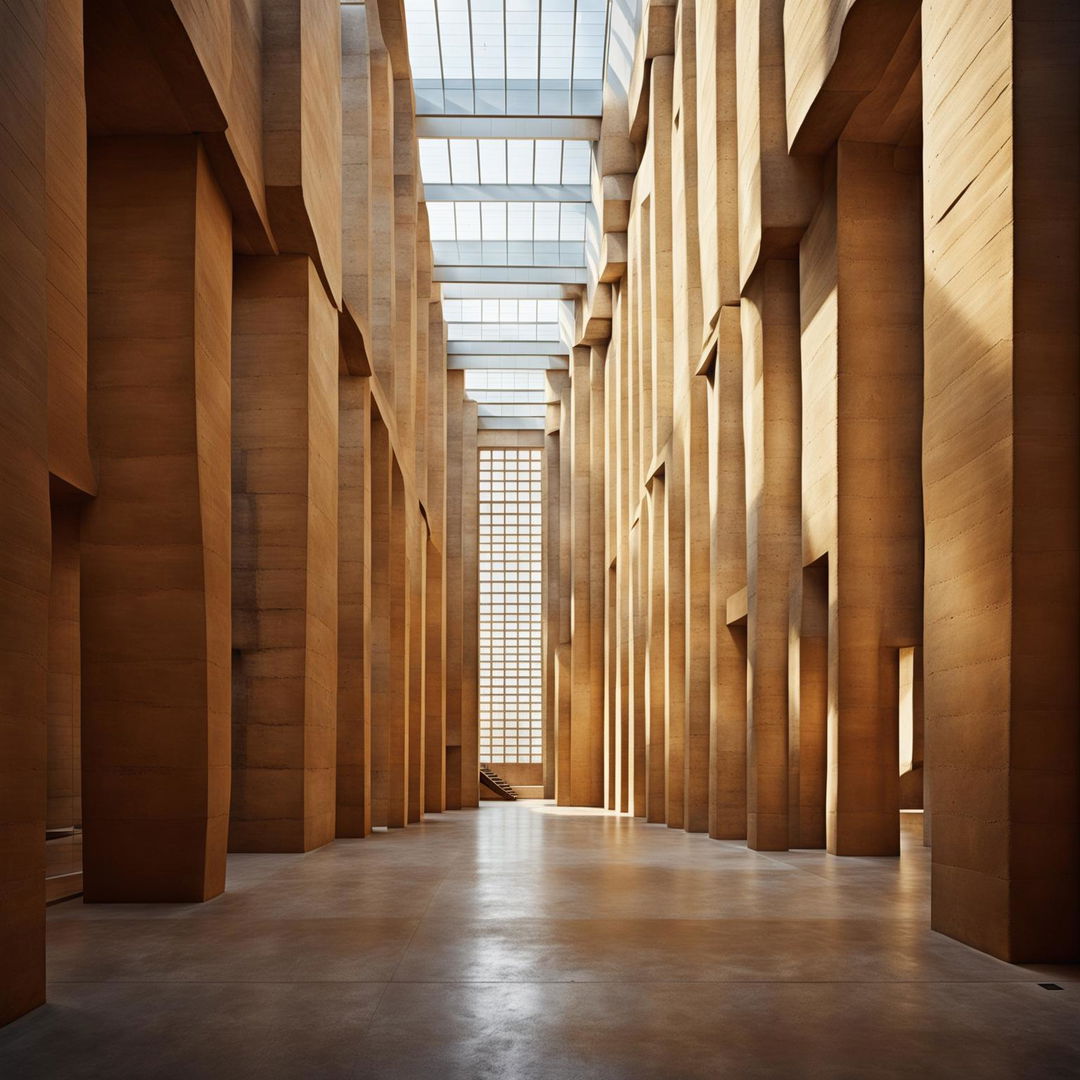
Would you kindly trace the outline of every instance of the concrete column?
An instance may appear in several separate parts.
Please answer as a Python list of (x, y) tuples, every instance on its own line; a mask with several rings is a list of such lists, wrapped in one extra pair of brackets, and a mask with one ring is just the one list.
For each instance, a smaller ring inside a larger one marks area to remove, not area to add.
[(836, 649), (830, 651), (830, 681), (835, 677), (835, 713), (830, 713), (830, 750), (827, 825), (829, 850), (839, 854), (890, 854), (899, 852), (899, 783), (898, 778), (899, 648), (918, 645), (922, 637), (922, 570), (923, 552), (921, 431), (922, 427), (922, 219), (918, 173), (905, 167), (893, 147), (841, 142), (838, 149), (837, 178), (838, 353), (837, 410), (839, 420), (837, 556), (835, 562), (835, 604), (830, 603), (830, 639), (835, 635)]
[(447, 497), (445, 518), (446, 568), (445, 596), (446, 600), (446, 804), (447, 810), (460, 809), (462, 805), (461, 781), (463, 620), (463, 571), (462, 554), (463, 502), (458, 495), (462, 490), (464, 394), (464, 371), (447, 371), (447, 431), (446, 478)]
[(800, 546), (800, 416), (798, 266), (794, 261), (774, 260), (765, 263), (747, 286), (741, 308), (743, 355), (743, 412), (746, 464), (747, 642), (747, 844), (755, 850), (785, 850), (788, 845), (788, 647), (789, 591), (793, 573), (798, 570)]
[(427, 448), (427, 509), (431, 532), (427, 552), (426, 612), (427, 624), (426, 657), (427, 698), (425, 728), (425, 810), (438, 814), (446, 808), (446, 661), (447, 639), (446, 594), (446, 465), (447, 447), (445, 330), (441, 303), (433, 302), (428, 307)]
[(560, 805), (570, 805), (572, 690), (572, 659), (571, 640), (573, 621), (572, 519), (573, 499), (571, 389), (568, 378), (560, 390), (559, 469), (559, 551), (560, 619), (558, 645), (556, 653), (555, 778), (555, 797)]
[[(602, 652), (602, 638), (593, 632), (593, 573), (600, 569), (599, 604), (603, 604), (602, 547), (600, 568), (594, 566), (595, 523), (592, 509), (593, 479), (592, 474), (593, 458), (591, 350), (583, 346), (573, 350), (570, 386), (570, 422), (566, 431), (569, 436), (571, 504), (569, 511), (571, 555), (571, 690), (567, 785), (560, 793), (560, 802), (565, 805), (601, 806), (603, 801)], [(601, 611), (594, 618), (602, 619)]]
[(975, 7), (952, 0), (935, 0), (923, 7), (924, 209), (926, 228), (924, 483), (926, 528), (925, 693), (933, 819), (932, 925), (936, 929), (1013, 962), (1080, 960), (1080, 837), (1076, 725), (1078, 652), (1078, 324), (1077, 26), (1074, 4), (1051, 0), (1037, 9), (1003, 0)]
[(336, 836), (366, 836), (371, 830), (371, 525), (372, 496), (371, 459), (371, 399), (370, 378), (344, 375), (339, 378), (338, 565), (338, 674), (336, 786)]
[(342, 75), (341, 7), (332, 0), (273, 0), (261, 6), (261, 58), (263, 73), (262, 144), (267, 210), (278, 251), (309, 255), (335, 307), (340, 306), (342, 294)]
[(82, 528), (84, 895), (91, 901), (193, 901), (209, 899), (223, 890), (229, 807), (230, 623), (229, 368), (232, 283), (231, 218), (197, 139), (189, 137), (92, 139), (88, 199), (90, 218), (90, 420), (99, 478), (99, 496), (86, 510)]
[(686, 767), (686, 504), (684, 462), (684, 426), (680, 423), (673, 432), (664, 475), (664, 547), (666, 555), (663, 577), (663, 593), (665, 613), (665, 788), (665, 822), (672, 828), (685, 828)]
[(544, 798), (555, 798), (556, 724), (559, 708), (558, 655), (563, 620), (562, 587), (560, 567), (561, 517), (561, 469), (560, 406), (558, 402), (567, 385), (567, 376), (560, 372), (550, 372), (547, 376), (548, 398), (542, 480), (544, 543), (544, 638), (543, 651), (545, 668), (543, 685), (544, 721), (543, 743), (544, 749)]
[(743, 362), (740, 306), (726, 305), (719, 310), (715, 359), (712, 366), (709, 390), (709, 479), (711, 588), (710, 607), (711, 674), (710, 681), (710, 836), (719, 839), (744, 839), (747, 833), (747, 649), (745, 625), (728, 625), (728, 601), (745, 590), (747, 579), (746, 487), (743, 415)]
[(432, 537), (428, 538), (425, 561), (426, 573), (425, 602), (426, 635), (425, 650), (425, 680), (426, 688), (424, 742), (424, 810), (430, 813), (442, 813), (446, 807), (445, 783), (446, 707), (445, 672), (446, 623), (445, 614), (445, 554)]
[(426, 562), (428, 539), (427, 524), (417, 509), (410, 513), (408, 545), (409, 557), (408, 576), (409, 634), (408, 770), (408, 822), (419, 822), (423, 816), (425, 797), (425, 733), (426, 663), (425, 652), (427, 623), (425, 587), (427, 574)]
[(589, 658), (590, 690), (587, 723), (584, 731), (579, 730), (583, 752), (584, 772), (579, 805), (604, 806), (604, 706), (605, 660), (604, 631), (605, 626), (607, 569), (605, 562), (606, 505), (605, 422), (605, 392), (606, 348), (594, 346), (589, 351), (589, 445), (588, 506)]
[(373, 136), (368, 11), (366, 4), (342, 4), (340, 8), (342, 56), (341, 106), (342, 110), (342, 217), (343, 295), (346, 303), (370, 328), (372, 324), (370, 271), (372, 258), (371, 173), (372, 140)]
[(385, 721), (387, 730), (386, 779), (386, 825), (391, 828), (405, 827), (408, 821), (409, 791), (410, 693), (411, 665), (410, 542), (409, 519), (411, 508), (406, 497), (405, 485), (399, 462), (392, 456), (390, 470), (389, 552), (389, 627), (387, 671), (388, 694)]
[(394, 81), (390, 58), (381, 28), (378, 4), (364, 4), (368, 47), (368, 90), (370, 106), (370, 139), (368, 162), (370, 231), (367, 240), (368, 269), (367, 274), (371, 364), (390, 406), (394, 404), (394, 379), (396, 368), (395, 334), (397, 287), (395, 222), (396, 211), (394, 165)]
[(463, 581), (461, 731), (461, 807), (477, 807), (479, 803), (479, 510), (477, 417), (478, 411), (475, 401), (466, 400), (463, 416), (461, 503), (462, 507), (462, 577)]
[(40, 0), (1, 0), (0, 64), (6, 75), (0, 83), (0, 107), (5, 117), (4, 138), (10, 152), (0, 155), (0, 258), (5, 268), (5, 283), (0, 292), (0, 329), (5, 343), (0, 375), (0, 552), (7, 570), (0, 580), (0, 787), (5, 793), (0, 809), (4, 854), (0, 862), (0, 954), (5, 957), (0, 982), (0, 1025), (42, 1004), (45, 998), (45, 932), (46, 686), (50, 580), (50, 534), (48, 409), (47, 234), (45, 170), (46, 150), (46, 5)]
[(231, 851), (306, 851), (328, 842), (334, 836), (336, 792), (338, 477), (338, 320), (313, 265), (305, 256), (242, 259), (237, 262), (233, 332), (233, 793), (229, 834)]
[(647, 636), (645, 646), (645, 817), (648, 822), (664, 822), (667, 808), (666, 797), (667, 762), (665, 748), (666, 744), (667, 608), (665, 594), (667, 556), (666, 529), (666, 488), (664, 475), (658, 474), (650, 480), (648, 500), (642, 511), (643, 535), (648, 544), (645, 574)]
[(797, 848), (821, 848), (826, 846), (826, 814), (827, 740), (829, 708), (830, 595), (828, 555), (824, 555), (802, 570), (801, 581), (792, 596), (797, 632), (793, 637), (792, 666), (789, 677), (792, 690), (789, 719), (790, 846)]
[(647, 153), (652, 165), (652, 181), (648, 204), (647, 226), (649, 230), (647, 259), (642, 262), (642, 272), (648, 276), (649, 329), (651, 334), (650, 356), (651, 390), (650, 394), (652, 443), (645, 456), (645, 467), (663, 449), (671, 435), (674, 400), (674, 369), (673, 354), (674, 320), (672, 244), (672, 109), (674, 56), (655, 56), (651, 65), (649, 104), (649, 129)]
[(682, 442), (683, 477), (687, 493), (684, 510), (685, 532), (685, 570), (683, 584), (685, 603), (685, 723), (684, 828), (691, 832), (707, 832), (709, 827), (711, 707), (711, 641), (710, 610), (712, 587), (711, 550), (711, 523), (709, 493), (710, 464), (709, 389), (706, 379), (694, 377), (689, 386), (684, 438)]
[(371, 681), (371, 819), (373, 827), (386, 827), (388, 823), (390, 738), (392, 698), (390, 659), (391, 625), (391, 453), (388, 429), (376, 410), (373, 415), (371, 437), (371, 616), (370, 659)]
[(395, 305), (394, 310), (394, 398), (400, 442), (400, 452), (408, 458), (410, 471), (415, 453), (414, 436), (417, 375), (417, 144), (415, 135), (414, 102), (411, 79), (406, 72), (395, 72), (393, 87), (393, 172)]

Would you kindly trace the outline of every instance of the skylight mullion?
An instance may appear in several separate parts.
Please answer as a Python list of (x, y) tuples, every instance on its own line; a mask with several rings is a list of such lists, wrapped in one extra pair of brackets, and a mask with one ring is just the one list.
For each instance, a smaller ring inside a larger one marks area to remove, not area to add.
[(439, 7), (439, 0), (433, 0), (433, 8), (435, 23), (436, 36), (438, 48), (440, 79), (442, 100), (442, 110), (445, 115), (446, 110), (446, 89), (445, 70), (443, 56), (443, 49), (441, 33)]
[(543, 29), (543, 0), (537, 0), (538, 15), (537, 28), (537, 66), (536, 89), (536, 111), (537, 115), (541, 115), (541, 79), (542, 57)]
[(569, 86), (569, 111), (572, 115), (575, 111), (574, 104), (577, 29), (578, 7), (578, 0), (573, 0), (571, 47), (571, 56)]
[[(472, 5), (471, 0), (466, 0), (466, 5), (468, 17), (470, 52), (470, 69), (472, 88), (472, 112), (476, 113), (476, 86), (475, 63), (475, 55), (476, 47), (473, 28)], [(479, 171), (479, 160), (477, 164)]]

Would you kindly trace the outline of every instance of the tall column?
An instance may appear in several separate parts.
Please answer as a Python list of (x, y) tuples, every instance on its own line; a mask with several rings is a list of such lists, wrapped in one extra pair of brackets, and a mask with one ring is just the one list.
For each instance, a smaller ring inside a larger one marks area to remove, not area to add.
[(425, 759), (426, 681), (425, 653), (426, 637), (425, 586), (427, 574), (426, 562), (428, 542), (428, 525), (417, 509), (411, 516), (408, 549), (410, 553), (408, 600), (410, 609), (409, 665), (408, 782), (408, 822), (419, 822), (423, 816), (425, 797)]
[(425, 810), (436, 814), (446, 809), (446, 659), (447, 637), (446, 586), (446, 462), (447, 450), (445, 329), (440, 302), (428, 304), (427, 449), (427, 504), (430, 532), (427, 548), (426, 577), (426, 677), (427, 693), (425, 727)]
[(605, 465), (605, 377), (607, 348), (594, 346), (589, 351), (589, 475), (588, 479), (589, 531), (588, 547), (590, 692), (587, 729), (581, 733), (585, 764), (583, 805), (604, 806), (604, 705), (605, 661), (604, 630), (605, 625), (607, 569), (605, 562), (605, 495), (607, 476)]
[(391, 681), (391, 557), (392, 546), (391, 523), (391, 471), (392, 459), (388, 428), (376, 409), (373, 414), (370, 442), (371, 452), (371, 514), (370, 518), (371, 556), (371, 629), (369, 659), (371, 675), (371, 819), (373, 827), (386, 827), (388, 823), (389, 787), (390, 718), (393, 696)]
[(393, 167), (395, 304), (394, 313), (394, 400), (402, 453), (411, 459), (414, 454), (414, 417), (416, 405), (417, 361), (417, 170), (417, 141), (415, 135), (414, 102), (411, 80), (407, 71), (396, 71), (393, 86)]
[(684, 829), (693, 832), (708, 832), (710, 799), (711, 679), (711, 643), (710, 610), (712, 587), (711, 557), (709, 388), (706, 379), (693, 377), (688, 392), (686, 426), (686, 436), (683, 442), (683, 473), (687, 495), (685, 503), (685, 568), (683, 585), (685, 600), (685, 730)]
[(364, 4), (368, 49), (368, 100), (370, 104), (370, 139), (368, 160), (370, 232), (368, 236), (367, 257), (368, 313), (373, 373), (377, 376), (389, 404), (393, 404), (396, 353), (394, 335), (396, 323), (396, 245), (395, 234), (396, 207), (394, 177), (394, 81), (390, 58), (381, 28), (379, 3)]
[(230, 624), (230, 514), (229, 510), (231, 217), (197, 139), (190, 137), (92, 139), (90, 163), (90, 419), (99, 476), (99, 496), (86, 510), (82, 530), (84, 894), (91, 901), (206, 900), (223, 890), (229, 806)]
[(463, 568), (462, 557), (463, 502), (457, 495), (462, 489), (464, 394), (464, 371), (446, 372), (447, 433), (446, 480), (447, 497), (445, 520), (446, 557), (446, 806), (449, 811), (462, 807), (461, 767), (462, 718), (463, 606)]
[(665, 743), (665, 821), (671, 828), (685, 828), (686, 768), (686, 500), (683, 445), (685, 429), (681, 422), (672, 434), (664, 477), (664, 547), (666, 553), (663, 588), (665, 615)]
[(641, 503), (640, 515), (632, 525), (630, 543), (631, 577), (631, 611), (630, 618), (632, 634), (630, 666), (631, 684), (630, 736), (628, 742), (630, 761), (630, 813), (638, 817), (647, 816), (647, 762), (646, 758), (648, 705), (647, 654), (649, 635), (648, 601), (649, 589), (648, 568), (649, 546), (649, 507), (647, 500)]
[(429, 813), (442, 813), (446, 807), (445, 781), (446, 709), (445, 667), (446, 619), (445, 592), (445, 553), (433, 537), (428, 537), (425, 561), (425, 614), (426, 630), (425, 653), (424, 794), (424, 810)]
[(558, 555), (559, 609), (558, 643), (555, 652), (555, 684), (556, 706), (554, 729), (555, 767), (555, 798), (560, 805), (570, 805), (571, 774), (572, 670), (573, 584), (572, 545), (573, 482), (572, 449), (571, 387), (568, 377), (561, 385), (559, 393), (559, 409), (560, 423), (558, 443), (559, 541)]
[(934, 0), (923, 6), (924, 204), (926, 230), (924, 484), (926, 528), (925, 701), (933, 804), (932, 927), (1013, 962), (1080, 960), (1080, 837), (1076, 725), (1078, 650), (1078, 336), (1077, 75), (1078, 27), (1073, 3), (1057, 0), (1031, 7), (1002, 0), (976, 7), (953, 0)]
[(665, 596), (667, 553), (666, 534), (666, 488), (664, 475), (658, 474), (649, 481), (647, 502), (642, 513), (643, 539), (647, 539), (648, 547), (645, 573), (647, 634), (645, 660), (645, 817), (648, 822), (664, 822), (666, 811), (666, 745), (667, 608)]
[(338, 586), (338, 319), (312, 263), (304, 256), (242, 258), (237, 261), (233, 334), (233, 620), (233, 793), (229, 838), (232, 851), (306, 851), (329, 842), (335, 832)]
[(465, 402), (463, 417), (461, 504), (462, 508), (462, 585), (463, 608), (462, 623), (461, 788), (461, 807), (477, 807), (479, 803), (479, 513), (477, 416), (478, 408), (473, 400)]
[[(593, 632), (592, 590), (594, 523), (591, 507), (593, 490), (592, 463), (593, 436), (591, 418), (593, 388), (590, 347), (577, 347), (573, 352), (570, 385), (570, 423), (568, 427), (571, 477), (570, 537), (571, 547), (571, 695), (568, 746), (568, 789), (560, 791), (560, 802), (566, 805), (600, 806), (603, 800), (602, 651), (598, 662), (595, 636)], [(603, 618), (601, 611), (595, 613), (595, 619)]]
[(923, 245), (920, 191), (917, 172), (901, 167), (894, 147), (840, 141), (837, 162), (837, 354), (838, 480), (836, 561), (830, 563), (830, 639), (830, 683), (835, 686), (835, 709), (830, 711), (827, 845), (834, 854), (899, 854), (899, 649), (919, 644), (922, 637), (923, 526), (921, 493)]
[(555, 798), (556, 718), (558, 709), (557, 652), (561, 638), (562, 606), (562, 585), (560, 575), (561, 493), (560, 489), (561, 457), (559, 424), (560, 406), (557, 402), (567, 383), (565, 373), (550, 371), (547, 375), (548, 398), (543, 461), (542, 486), (544, 540), (543, 593), (544, 631), (543, 637), (544, 679), (543, 683), (544, 723), (543, 736), (544, 798)]
[(5, 793), (0, 809), (0, 953), (4, 958), (0, 981), (0, 1025), (45, 1001), (45, 930), (46, 684), (50, 574), (50, 537), (46, 285), (46, 194), (45, 181), (46, 5), (40, 0), (1, 0), (0, 5), (0, 70), (0, 108), (4, 116), (4, 153), (0, 154), (0, 260), (5, 268), (4, 286), (0, 290), (0, 328), (5, 350), (0, 369), (0, 554), (6, 569), (0, 577), (0, 788)]
[(386, 728), (386, 825), (391, 828), (406, 827), (408, 820), (409, 794), (409, 742), (411, 661), (410, 656), (411, 634), (409, 519), (410, 508), (406, 502), (404, 481), (398, 461), (391, 453), (390, 484), (388, 584), (389, 594), (389, 634), (387, 652), (387, 707), (384, 721)]
[(798, 269), (794, 261), (772, 260), (763, 265), (746, 287), (741, 307), (743, 355), (743, 418), (745, 431), (747, 590), (747, 844), (755, 850), (786, 850), (788, 846), (788, 647), (789, 591), (800, 557), (800, 407)]
[(339, 379), (338, 574), (338, 676), (336, 774), (336, 836), (366, 836), (371, 830), (371, 475), (371, 399), (370, 378), (344, 375)]
[(747, 666), (745, 626), (728, 626), (727, 601), (747, 587), (746, 487), (743, 416), (743, 365), (740, 306), (726, 305), (719, 309), (716, 348), (709, 384), (709, 498), (711, 552), (710, 625), (711, 661), (710, 806), (709, 835), (717, 839), (744, 839), (747, 834)]
[(262, 136), (267, 208), (278, 251), (309, 255), (335, 307), (340, 306), (342, 294), (342, 21), (341, 5), (334, 0), (272, 0), (261, 5), (261, 60), (263, 71)]

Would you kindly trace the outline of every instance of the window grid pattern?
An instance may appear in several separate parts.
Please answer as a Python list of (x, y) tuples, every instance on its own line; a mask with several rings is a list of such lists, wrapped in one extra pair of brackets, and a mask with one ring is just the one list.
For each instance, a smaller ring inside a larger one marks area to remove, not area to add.
[(406, 0), (405, 11), (418, 114), (535, 115), (600, 115), (609, 17), (609, 0)]
[(467, 395), (478, 403), (482, 415), (497, 416), (527, 416), (543, 418), (545, 411), (546, 391), (544, 373), (539, 371), (468, 370), (465, 376), (465, 389)]
[(447, 201), (427, 203), (432, 250), (437, 265), (544, 266), (584, 266), (587, 204), (572, 203)]
[(543, 761), (541, 689), (541, 542), (541, 450), (528, 449), (481, 449), (479, 453), (479, 695), (480, 759), (485, 764), (537, 764)]
[(422, 181), (427, 184), (542, 185), (587, 185), (591, 183), (592, 165), (592, 144), (586, 140), (544, 140), (497, 138), (487, 139), (460, 138), (420, 138), (419, 155)]
[(447, 325), (448, 340), (520, 341), (560, 341), (559, 300), (497, 299), (477, 298), (473, 299), (444, 299), (443, 312)]

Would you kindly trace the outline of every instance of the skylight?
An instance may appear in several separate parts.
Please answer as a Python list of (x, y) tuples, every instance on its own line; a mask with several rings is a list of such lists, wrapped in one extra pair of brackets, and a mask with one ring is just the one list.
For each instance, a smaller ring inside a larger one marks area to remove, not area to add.
[(602, 87), (610, 0), (404, 0), (418, 114), (453, 115), (601, 115)]
[(589, 185), (591, 181), (592, 144), (584, 140), (486, 139), (445, 139), (423, 138), (419, 140), (421, 174), (425, 184)]
[(545, 370), (565, 370), (573, 323), (565, 287), (583, 281), (598, 245), (599, 223), (592, 201), (593, 159), (601, 112), (611, 0), (405, 0), (408, 41), (420, 128), (419, 160), (437, 283), (442, 286), (450, 366), (466, 370), (466, 392), (478, 402), (481, 426), (543, 427)]

